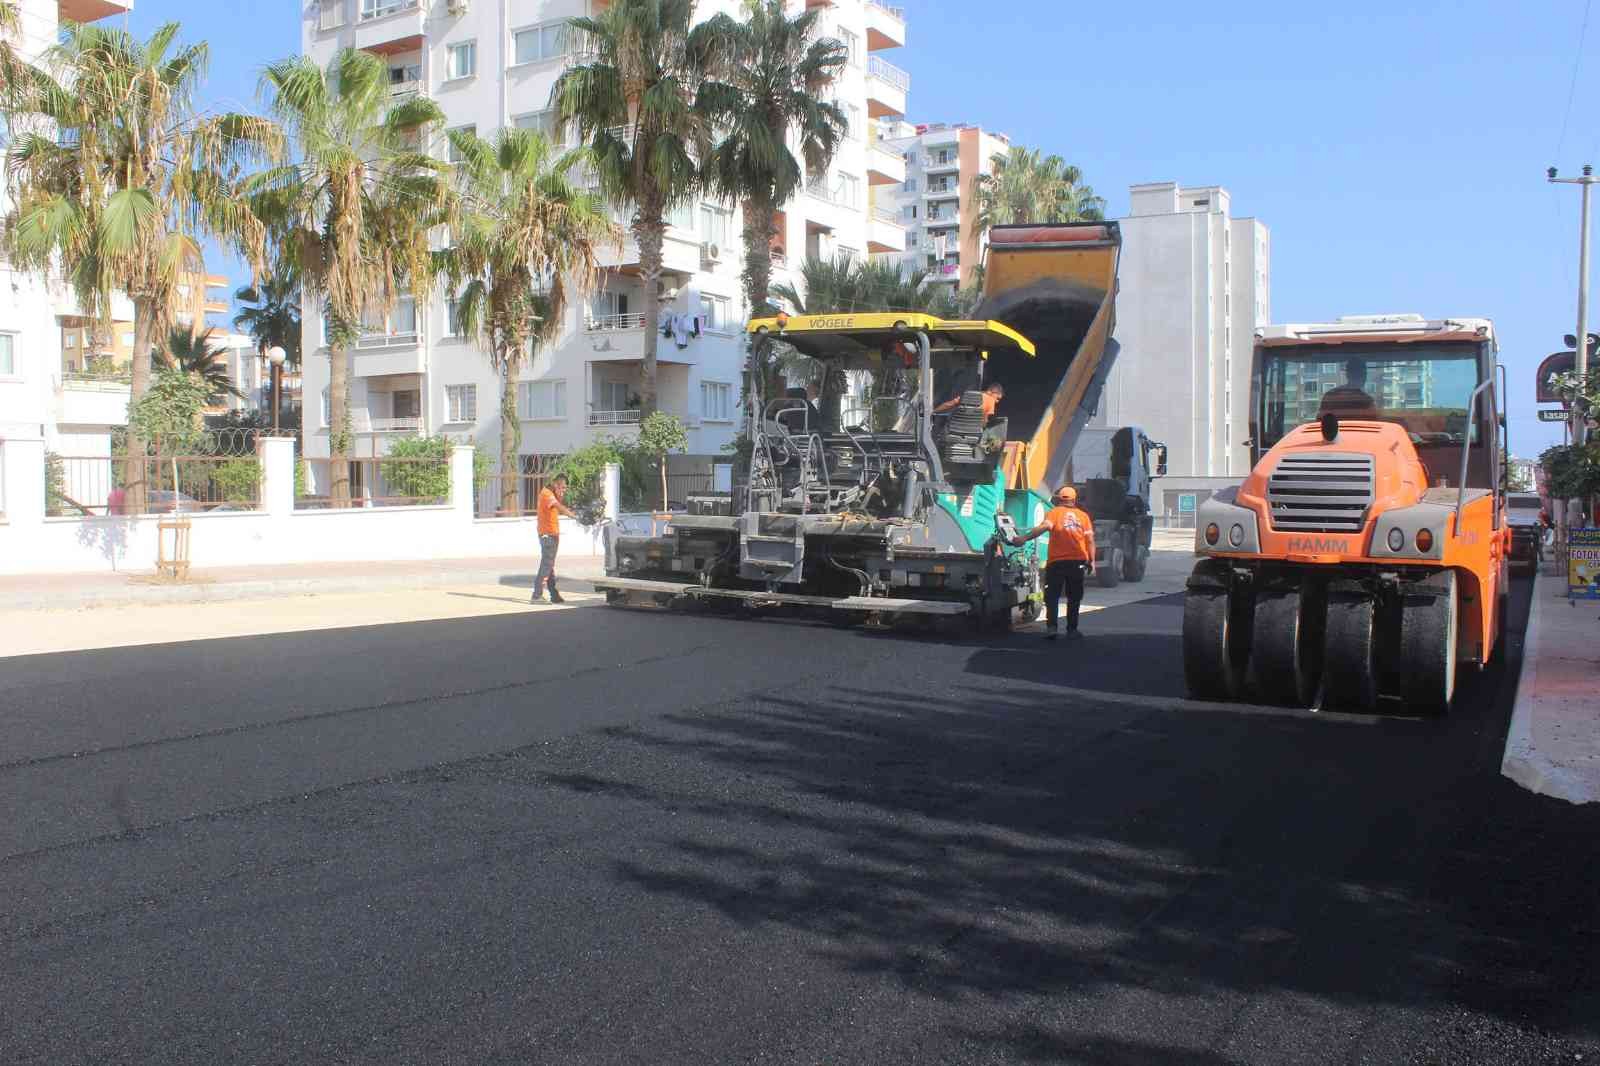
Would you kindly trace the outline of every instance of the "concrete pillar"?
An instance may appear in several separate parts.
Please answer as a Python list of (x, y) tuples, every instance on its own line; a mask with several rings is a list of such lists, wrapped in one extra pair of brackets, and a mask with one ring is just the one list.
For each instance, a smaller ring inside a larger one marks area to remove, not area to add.
[(264, 513), (277, 517), (287, 517), (293, 514), (295, 493), (294, 480), (294, 439), (286, 437), (261, 437), (257, 441), (258, 459), (262, 469), (262, 479), (260, 493), (260, 507)]
[(470, 521), (474, 516), (475, 489), (474, 484), (474, 445), (457, 445), (452, 448), (450, 456), (450, 505), (463, 518)]
[(4, 462), (0, 474), (0, 491), (4, 492), (0, 505), (8, 524), (14, 526), (42, 524), (45, 514), (45, 448), (43, 439), (24, 439), (8, 438), (0, 441), (0, 462)]
[(620, 513), (620, 465), (615, 463), (609, 463), (604, 466), (603, 481), (603, 496), (605, 504), (604, 516), (615, 521)]

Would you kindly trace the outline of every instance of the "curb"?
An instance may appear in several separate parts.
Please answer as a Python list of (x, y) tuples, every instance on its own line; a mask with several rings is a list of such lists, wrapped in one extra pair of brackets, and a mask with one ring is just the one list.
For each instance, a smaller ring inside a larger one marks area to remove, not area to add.
[(1533, 694), (1538, 676), (1542, 618), (1548, 597), (1540, 595), (1539, 581), (1536, 575), (1530, 615), (1524, 640), (1523, 658), (1501, 768), (1503, 775), (1529, 791), (1577, 804), (1600, 801), (1585, 785), (1564, 768), (1554, 764), (1535, 747), (1532, 736), (1532, 719), (1537, 698)]
[[(400, 589), (502, 583), (509, 576), (504, 567), (480, 570), (421, 570), (411, 573), (387, 573), (365, 576), (274, 578), (257, 580), (208, 583), (203, 578), (187, 584), (166, 584), (153, 580), (105, 590), (91, 590), (75, 596), (49, 593), (13, 598), (0, 597), (0, 611), (59, 610), (78, 610), (108, 607), (196, 604), (325, 595), (353, 594)], [(582, 582), (601, 573), (604, 564), (597, 558), (576, 557), (565, 568), (568, 581)], [(536, 555), (518, 576), (528, 579), (511, 583), (517, 588), (530, 587), (538, 564)]]

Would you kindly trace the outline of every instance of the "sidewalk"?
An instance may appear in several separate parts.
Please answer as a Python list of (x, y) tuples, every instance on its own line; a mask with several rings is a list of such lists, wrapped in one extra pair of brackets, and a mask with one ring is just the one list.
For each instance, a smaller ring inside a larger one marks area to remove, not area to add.
[[(0, 611), (37, 610), (67, 610), (127, 604), (156, 605), (215, 602), (457, 586), (493, 585), (531, 589), (537, 566), (537, 550), (514, 557), (230, 567), (192, 570), (187, 581), (173, 584), (149, 571), (137, 572), (0, 576)], [(561, 557), (558, 571), (566, 580), (581, 581), (602, 575), (603, 559), (598, 556)]]
[(1502, 766), (1503, 773), (1529, 790), (1578, 803), (1600, 802), (1600, 600), (1566, 601), (1566, 575), (1538, 575), (1525, 640), (1524, 659)]

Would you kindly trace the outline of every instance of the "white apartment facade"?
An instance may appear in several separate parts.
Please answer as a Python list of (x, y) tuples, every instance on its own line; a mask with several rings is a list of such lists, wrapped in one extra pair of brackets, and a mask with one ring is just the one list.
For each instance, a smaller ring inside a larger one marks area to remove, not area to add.
[[(486, 139), (507, 126), (535, 126), (570, 143), (574, 132), (556, 122), (550, 104), (555, 81), (571, 60), (563, 26), (571, 17), (592, 13), (603, 0), (312, 0), (302, 23), (304, 53), (325, 67), (342, 47), (363, 48), (387, 59), (394, 94), (427, 93), (445, 110), (447, 129), (468, 128)], [(905, 180), (900, 158), (873, 143), (876, 121), (904, 115), (909, 78), (875, 53), (904, 44), (904, 14), (871, 0), (794, 0), (793, 7), (822, 6), (822, 32), (845, 41), (851, 60), (832, 92), (850, 119), (850, 131), (828, 175), (781, 209), (772, 248), (776, 281), (787, 279), (806, 255), (863, 254), (904, 250), (905, 228), (875, 208), (873, 189)], [(747, 318), (739, 276), (742, 224), (738, 206), (701, 199), (672, 213), (665, 243), (661, 319), (674, 335), (657, 339), (659, 406), (687, 425), (690, 455), (715, 456), (737, 436), (743, 325)], [(453, 329), (452, 294), (441, 291), (420, 307), (407, 299), (382, 321), (374, 317), (349, 355), (354, 455), (381, 455), (400, 436), (442, 433), (498, 454), (501, 384), (482, 348)], [(602, 255), (602, 291), (568, 311), (558, 339), (536, 349), (517, 383), (523, 457), (564, 453), (601, 437), (627, 437), (637, 427), (644, 338), (638, 252), (631, 237)], [(328, 396), (329, 356), (317, 308), (305, 308), (303, 438), (306, 456), (328, 455)], [(741, 13), (741, 0), (700, 0), (695, 17)], [(442, 133), (429, 150), (448, 159), (448, 146)]]
[[(1168, 182), (1132, 186), (1130, 215), (1120, 221), (1122, 240), (1115, 332), (1120, 351), (1108, 381), (1095, 423), (1111, 426), (1136, 425), (1169, 446), (1169, 478), (1157, 487), (1168, 496), (1201, 493), (1241, 479), (1249, 472), (1249, 415), (1251, 363), (1255, 329), (1270, 322), (1270, 236), (1267, 226), (1256, 219), (1233, 217), (1229, 192), (1220, 186), (1184, 187)], [(1163, 498), (1152, 505), (1157, 512), (1179, 513), (1177, 501)]]
[(887, 132), (887, 146), (900, 153), (905, 165), (905, 179), (891, 194), (894, 214), (907, 228), (906, 250), (893, 258), (907, 271), (926, 270), (931, 283), (967, 287), (974, 267), (981, 262), (987, 240), (978, 230), (975, 184), (980, 175), (992, 173), (992, 158), (1010, 151), (1009, 137), (972, 125), (939, 123), (914, 125), (901, 121)]
[[(46, 278), (20, 270), (0, 256), (0, 441), (66, 455), (109, 456), (111, 428), (125, 424), (130, 390), (126, 383), (70, 370), (63, 358), (63, 319), (71, 320), (79, 311), (72, 293), (58, 277)], [(36, 61), (57, 41), (62, 21), (89, 22), (126, 13), (133, 4), (109, 0), (19, 0), (20, 34), (14, 45), (25, 60)], [(0, 212), (9, 211), (11, 205), (4, 174), (0, 172)], [(131, 319), (131, 305), (120, 299), (112, 317)]]

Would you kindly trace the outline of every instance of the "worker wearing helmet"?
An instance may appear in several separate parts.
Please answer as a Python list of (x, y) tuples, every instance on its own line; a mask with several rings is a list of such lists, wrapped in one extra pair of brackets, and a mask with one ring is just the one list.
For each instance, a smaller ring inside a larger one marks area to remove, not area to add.
[(1046, 639), (1056, 639), (1060, 597), (1064, 591), (1068, 599), (1067, 632), (1070, 638), (1079, 637), (1078, 622), (1086, 576), (1094, 573), (1095, 546), (1092, 517), (1076, 506), (1078, 492), (1070, 485), (1063, 485), (1056, 492), (1053, 505), (1040, 524), (1025, 534), (1012, 538), (1012, 544), (1018, 546), (1044, 534), (1049, 533), (1047, 564), (1045, 574)]

